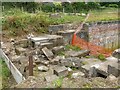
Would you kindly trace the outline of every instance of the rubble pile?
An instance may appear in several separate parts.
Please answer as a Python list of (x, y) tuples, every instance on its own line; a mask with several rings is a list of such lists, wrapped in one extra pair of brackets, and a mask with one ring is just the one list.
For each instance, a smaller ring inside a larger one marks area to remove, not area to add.
[[(65, 48), (65, 44), (63, 38), (63, 36), (55, 35), (42, 35), (44, 36), (36, 37), (31, 37), (27, 39), (22, 39), (24, 40), (17, 41), (13, 39), (9, 42), (11, 43), (7, 42), (4, 46), (3, 44), (4, 48), (3, 49), (6, 54), (19, 70), (26, 78), (26, 79), (29, 78), (29, 55), (33, 54), (32, 55), (33, 59), (33, 73), (34, 77), (44, 78), (42, 80), (42, 82), (50, 83), (53, 82), (61, 77), (63, 78), (63, 80), (67, 78), (76, 79), (82, 77), (86, 79), (86, 80), (91, 77), (91, 78), (98, 77), (110, 79), (110, 80), (118, 78), (120, 74), (119, 61), (118, 57), (117, 59), (116, 57), (116, 53), (117, 55), (119, 54), (118, 50), (113, 53), (113, 56), (106, 58), (106, 60), (104, 61), (102, 61), (95, 57), (91, 56), (90, 55), (90, 51), (88, 50), (81, 50), (77, 51), (73, 50), (66, 50)], [(9, 45), (9, 47), (5, 46), (5, 45)]]

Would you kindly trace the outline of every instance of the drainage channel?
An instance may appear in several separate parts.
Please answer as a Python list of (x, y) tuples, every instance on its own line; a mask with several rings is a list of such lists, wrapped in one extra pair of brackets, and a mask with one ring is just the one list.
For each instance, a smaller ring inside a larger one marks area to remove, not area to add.
[(5, 62), (7, 66), (11, 72), (15, 80), (18, 84), (22, 82), (24, 79), (25, 81), (25, 78), (15, 66), (7, 56), (3, 51), (4, 50), (0, 49), (0, 57), (3, 58), (3, 59)]

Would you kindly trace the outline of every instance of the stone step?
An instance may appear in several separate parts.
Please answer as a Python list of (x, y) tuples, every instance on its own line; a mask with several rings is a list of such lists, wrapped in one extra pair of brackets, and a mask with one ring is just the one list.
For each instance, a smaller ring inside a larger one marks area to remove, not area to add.
[(31, 42), (33, 47), (36, 47), (34, 46), (42, 44), (45, 45), (43, 44), (53, 43), (53, 47), (54, 46), (62, 45), (63, 43), (63, 36), (57, 35), (49, 35), (45, 34), (38, 37), (35, 37), (31, 38)]
[(43, 47), (52, 48), (53, 47), (53, 43), (51, 42), (45, 42), (40, 44), (43, 49)]

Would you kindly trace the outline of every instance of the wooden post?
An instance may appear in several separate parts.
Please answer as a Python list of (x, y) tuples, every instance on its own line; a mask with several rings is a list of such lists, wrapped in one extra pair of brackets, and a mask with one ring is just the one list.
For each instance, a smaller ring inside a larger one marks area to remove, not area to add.
[(29, 76), (33, 76), (33, 59), (32, 54), (30, 54), (29, 59)]

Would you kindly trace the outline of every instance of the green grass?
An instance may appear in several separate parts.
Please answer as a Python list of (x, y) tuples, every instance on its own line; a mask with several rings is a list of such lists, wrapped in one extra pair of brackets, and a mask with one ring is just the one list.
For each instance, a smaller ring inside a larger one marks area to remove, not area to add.
[(53, 80), (53, 84), (54, 84), (56, 88), (61, 88), (62, 87), (63, 77), (60, 77), (60, 78), (54, 81)]
[(64, 51), (58, 52), (57, 56), (58, 55), (61, 56), (65, 56), (65, 52)]
[(79, 47), (70, 45), (66, 45), (65, 48), (66, 50), (70, 50), (77, 51), (81, 50)]
[(3, 78), (5, 78), (9, 76), (10, 74), (10, 72), (7, 66), (3, 60), (1, 58), (0, 61), (1, 66), (2, 64), (2, 69), (0, 73), (0, 76), (1, 74)]
[(105, 21), (118, 20), (119, 19), (120, 21), (120, 18), (118, 16), (118, 9), (116, 8), (105, 8), (107, 9), (99, 10), (94, 10), (90, 12), (90, 15), (88, 20), (86, 21), (88, 22), (92, 22), (101, 21)]
[(1, 66), (0, 70), (1, 68), (0, 72), (0, 76), (2, 79), (2, 88), (7, 88), (8, 86), (8, 79), (11, 74), (8, 68), (7, 67), (7, 66), (3, 60), (1, 58), (0, 60), (0, 66)]
[[(30, 32), (43, 33), (48, 33), (48, 27), (49, 25), (53, 25), (67, 23), (71, 23), (75, 22), (78, 23), (82, 22), (85, 18), (85, 16), (78, 15), (80, 16), (72, 15), (66, 15), (62, 13), (60, 13), (62, 17), (58, 18), (51, 18), (49, 17), (49, 13), (41, 12), (33, 14), (25, 12), (23, 12), (18, 9), (11, 9), (7, 11), (4, 11), (3, 14), (4, 18), (3, 20), (3, 24), (2, 26), (3, 30), (9, 30), (9, 34), (13, 36), (23, 35)], [(98, 10), (94, 10), (90, 12), (90, 15), (87, 21), (87, 22), (104, 21), (116, 20), (120, 19), (118, 16), (118, 9), (116, 8), (105, 8), (107, 9)], [(20, 33), (22, 34), (19, 34)]]

